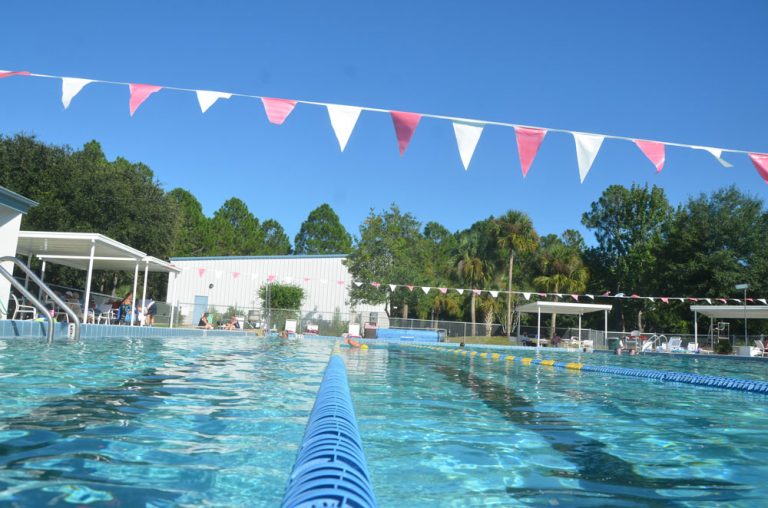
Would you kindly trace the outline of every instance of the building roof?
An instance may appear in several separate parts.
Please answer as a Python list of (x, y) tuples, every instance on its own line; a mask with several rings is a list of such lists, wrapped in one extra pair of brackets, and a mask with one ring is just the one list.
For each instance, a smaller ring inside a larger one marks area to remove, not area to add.
[(12, 191), (4, 187), (0, 186), (0, 204), (24, 214), (26, 214), (29, 209), (37, 205), (38, 203)]
[(539, 312), (549, 314), (555, 313), (556, 314), (575, 315), (601, 311), (610, 311), (613, 305), (605, 304), (592, 304), (569, 302), (535, 301), (521, 306), (517, 310), (522, 313), (537, 313)]
[(183, 262), (192, 261), (199, 261), (203, 260), (208, 261), (263, 260), (288, 259), (330, 259), (347, 258), (349, 254), (319, 254), (317, 255), (269, 255), (247, 256), (214, 256), (192, 257), (172, 257), (171, 261)]
[(35, 231), (20, 231), (18, 235), (17, 254), (27, 256), (34, 256), (44, 261), (84, 270), (88, 270), (91, 257), (91, 247), (94, 246), (93, 259), (93, 270), (125, 271), (133, 272), (138, 261), (142, 270), (147, 269), (151, 272), (180, 272), (181, 270), (170, 263), (148, 255), (138, 250), (103, 235), (95, 233), (51, 232)]
[(768, 319), (768, 305), (693, 305), (689, 307), (693, 311), (715, 319), (745, 319)]

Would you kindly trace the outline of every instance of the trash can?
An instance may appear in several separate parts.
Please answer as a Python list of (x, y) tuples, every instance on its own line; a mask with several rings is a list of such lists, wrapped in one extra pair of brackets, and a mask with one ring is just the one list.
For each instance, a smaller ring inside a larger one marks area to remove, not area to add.
[(608, 350), (613, 351), (614, 351), (620, 347), (621, 342), (619, 338), (615, 337), (609, 337), (607, 340), (607, 346)]

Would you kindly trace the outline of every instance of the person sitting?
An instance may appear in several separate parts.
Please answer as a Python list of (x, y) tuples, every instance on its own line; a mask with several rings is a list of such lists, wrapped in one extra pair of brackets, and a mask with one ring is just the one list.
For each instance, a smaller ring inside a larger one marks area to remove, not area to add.
[(156, 302), (150, 298), (148, 298), (145, 303), (143, 310), (145, 319), (145, 326), (153, 326), (155, 321), (155, 317), (157, 313), (157, 309)]
[(225, 330), (235, 330), (240, 328), (240, 325), (238, 320), (236, 316), (233, 314), (230, 318), (229, 322), (224, 325)]
[(211, 325), (208, 319), (209, 313), (205, 312), (201, 317), (198, 324), (198, 328), (208, 329), (212, 329), (214, 328), (212, 324)]

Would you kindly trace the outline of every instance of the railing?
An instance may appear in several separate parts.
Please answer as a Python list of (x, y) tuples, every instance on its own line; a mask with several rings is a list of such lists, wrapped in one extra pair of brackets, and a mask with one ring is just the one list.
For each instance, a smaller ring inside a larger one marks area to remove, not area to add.
[[(72, 320), (73, 329), (72, 338), (76, 340), (80, 339), (80, 321), (76, 314), (30, 269), (20, 260), (12, 256), (4, 256), (0, 258), (0, 263), (5, 262), (11, 262), (22, 271), (58, 306), (63, 309)], [(45, 316), (48, 322), (48, 340), (49, 344), (53, 341), (54, 329), (54, 320), (47, 308), (37, 299), (5, 269), (0, 266), (0, 274), (4, 276), (11, 284), (15, 288), (37, 309)]]

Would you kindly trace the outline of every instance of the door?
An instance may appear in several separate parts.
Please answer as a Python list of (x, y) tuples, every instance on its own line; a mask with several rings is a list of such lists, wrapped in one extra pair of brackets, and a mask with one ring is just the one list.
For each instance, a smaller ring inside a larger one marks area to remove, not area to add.
[(199, 321), (203, 314), (207, 311), (208, 305), (208, 296), (195, 295), (194, 300), (194, 306), (192, 318), (192, 325), (197, 325)]

